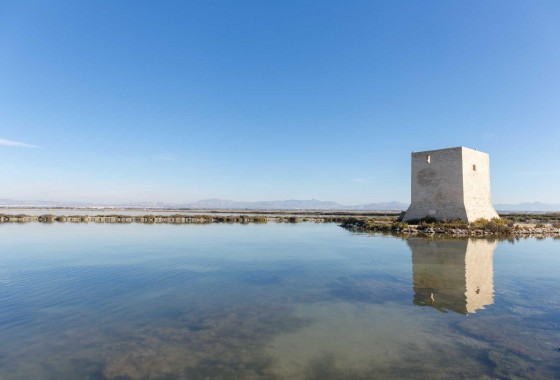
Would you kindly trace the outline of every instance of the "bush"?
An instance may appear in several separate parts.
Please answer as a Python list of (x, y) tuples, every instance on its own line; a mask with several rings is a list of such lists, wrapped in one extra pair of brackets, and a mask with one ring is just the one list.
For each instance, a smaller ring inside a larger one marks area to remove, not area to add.
[(497, 233), (506, 234), (510, 233), (512, 228), (505, 223), (499, 223), (493, 220), (488, 223), (488, 224), (485, 229), (491, 232)]
[(253, 216), (253, 223), (267, 223), (267, 221), (268, 221), (266, 216), (262, 216), (258, 215), (260, 216)]
[(479, 218), (470, 224), (470, 227), (473, 229), (485, 229), (486, 226), (489, 222), (490, 221), (484, 218)]
[(512, 220), (501, 219), (499, 218), (494, 218), (490, 221), (484, 218), (480, 218), (470, 224), (470, 229), (480, 229), (491, 232), (495, 233), (506, 234), (511, 233), (514, 224)]
[(467, 222), (460, 220), (455, 220), (438, 223), (437, 226), (444, 228), (457, 229), (468, 229), (469, 225)]
[(420, 221), (426, 224), (435, 224), (437, 221), (438, 220), (434, 217), (430, 216), (426, 216)]
[(405, 229), (409, 227), (408, 223), (404, 222), (395, 222), (391, 225), (391, 229), (394, 230), (400, 230)]

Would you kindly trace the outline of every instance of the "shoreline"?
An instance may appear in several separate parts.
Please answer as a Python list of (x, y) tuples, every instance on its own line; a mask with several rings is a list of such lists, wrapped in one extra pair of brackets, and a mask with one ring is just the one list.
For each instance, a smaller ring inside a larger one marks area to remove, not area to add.
[(460, 238), (463, 237), (473, 238), (480, 237), (501, 237), (505, 238), (518, 237), (560, 237), (560, 226), (558, 222), (549, 225), (528, 223), (518, 223), (504, 218), (502, 219), (489, 221), (485, 220), (479, 220), (472, 223), (460, 222), (439, 222), (412, 224), (403, 223), (396, 220), (391, 223), (377, 221), (370, 219), (363, 219), (349, 218), (339, 226), (348, 230), (358, 232), (377, 232), (413, 236), (440, 236)]
[(323, 223), (341, 223), (348, 219), (348, 214), (338, 216), (334, 215), (306, 214), (300, 214), (296, 215), (290, 214), (269, 214), (265, 215), (259, 214), (234, 214), (230, 215), (208, 214), (178, 214), (164, 215), (158, 214), (136, 215), (121, 215), (117, 214), (101, 215), (55, 215), (51, 214), (37, 215), (15, 214), (0, 214), (0, 224), (5, 223), (31, 223), (35, 222), (42, 223), (98, 223), (121, 224), (137, 223), (146, 224), (200, 224), (223, 223), (237, 223), (246, 224), (253, 223), (260, 224), (269, 222), (288, 223), (310, 222)]
[(46, 214), (38, 215), (16, 214), (0, 214), (0, 224), (9, 223), (59, 223), (140, 224), (202, 224), (225, 223), (235, 224), (298, 223), (304, 222), (317, 223), (336, 223), (344, 229), (355, 232), (375, 232), (414, 236), (418, 235), (425, 236), (468, 237), (549, 237), (560, 237), (560, 214), (547, 214), (543, 217), (547, 224), (536, 223), (514, 223), (515, 218), (521, 219), (534, 218), (533, 214), (516, 214), (511, 216), (504, 215), (503, 219), (496, 221), (488, 221), (482, 224), (458, 222), (442, 223), (422, 223), (414, 225), (409, 225), (398, 221), (399, 213), (389, 212), (372, 212), (365, 215), (354, 213), (338, 213), (319, 211), (285, 211), (273, 212), (267, 211), (236, 213), (229, 211), (221, 212), (215, 209), (213, 213), (199, 214), (192, 213), (186, 214), (177, 213), (165, 215), (159, 214), (132, 215), (114, 214), (80, 215), (62, 215)]

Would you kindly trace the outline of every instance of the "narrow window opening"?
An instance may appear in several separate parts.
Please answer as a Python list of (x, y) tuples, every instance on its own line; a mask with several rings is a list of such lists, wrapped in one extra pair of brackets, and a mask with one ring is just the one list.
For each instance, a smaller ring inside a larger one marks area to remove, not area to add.
[(431, 156), (430, 155), (426, 155), (426, 161), (427, 163), (431, 163)]
[(476, 165), (473, 164), (473, 171), (476, 171), (477, 169)]

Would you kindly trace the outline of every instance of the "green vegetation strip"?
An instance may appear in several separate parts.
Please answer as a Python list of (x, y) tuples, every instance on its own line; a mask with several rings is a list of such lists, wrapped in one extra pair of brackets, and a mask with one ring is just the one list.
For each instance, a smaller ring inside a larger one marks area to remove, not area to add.
[(0, 223), (25, 223), (29, 222), (52, 223), (58, 222), (62, 223), (66, 222), (75, 223), (127, 223), (164, 224), (198, 224), (221, 223), (266, 223), (270, 221), (282, 223), (317, 222), (322, 223), (340, 223), (348, 218), (345, 216), (300, 216), (278, 215), (271, 216), (257, 215), (186, 215), (182, 214), (164, 215), (140, 215), (136, 216), (128, 215), (74, 215), (70, 216), (62, 215), (53, 215), (49, 214), (37, 216), (20, 214), (14, 215), (4, 214), (0, 214)]
[[(371, 231), (433, 235), (434, 234), (441, 234), (463, 236), (483, 236), (490, 235), (503, 236), (526, 235), (560, 235), (560, 214), (551, 214), (556, 216), (556, 218), (551, 216), (547, 219), (547, 223), (538, 222), (534, 223), (518, 222), (519, 214), (513, 216), (506, 216), (489, 220), (482, 218), (470, 223), (459, 220), (449, 221), (438, 221), (433, 218), (428, 217), (408, 223), (400, 221), (398, 217), (392, 220), (349, 218), (341, 224), (342, 227), (354, 231)], [(533, 222), (528, 215), (526, 220)]]
[(243, 214), (235, 215), (206, 214), (138, 215), (57, 215), (47, 214), (38, 216), (21, 214), (0, 214), (0, 223), (26, 223), (30, 222), (49, 223), (132, 223), (155, 224), (199, 224), (222, 223), (258, 224), (271, 222), (280, 223), (298, 223), (303, 222), (326, 223), (338, 223), (342, 227), (352, 231), (371, 232), (384, 232), (427, 235), (442, 234), (457, 236), (472, 236), (499, 235), (503, 236), (526, 235), (560, 235), (560, 213), (542, 214), (507, 214), (491, 220), (480, 219), (472, 223), (467, 223), (459, 220), (449, 221), (438, 221), (429, 217), (413, 222), (407, 223), (400, 221), (401, 216), (395, 214), (371, 216), (343, 215), (282, 215)]

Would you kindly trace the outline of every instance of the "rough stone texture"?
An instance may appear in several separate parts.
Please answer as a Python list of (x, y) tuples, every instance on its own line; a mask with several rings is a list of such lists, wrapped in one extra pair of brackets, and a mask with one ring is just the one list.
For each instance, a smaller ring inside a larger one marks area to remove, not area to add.
[(452, 148), (412, 153), (412, 174), (411, 178), (412, 202), (404, 217), (404, 221), (419, 219), (430, 216), (440, 220), (454, 220), (458, 219), (470, 222), (480, 218), (492, 219), (498, 216), (492, 204), (490, 188), (489, 156), (485, 153), (463, 147)]
[(458, 241), (440, 240), (430, 241), (426, 245), (426, 241), (418, 239), (408, 239), (407, 242), (412, 252), (413, 281), (414, 291), (414, 304), (422, 306), (430, 306), (440, 310), (450, 310), (465, 315), (476, 311), (494, 303), (493, 264), (493, 254), (498, 242), (481, 239), (467, 239)]

